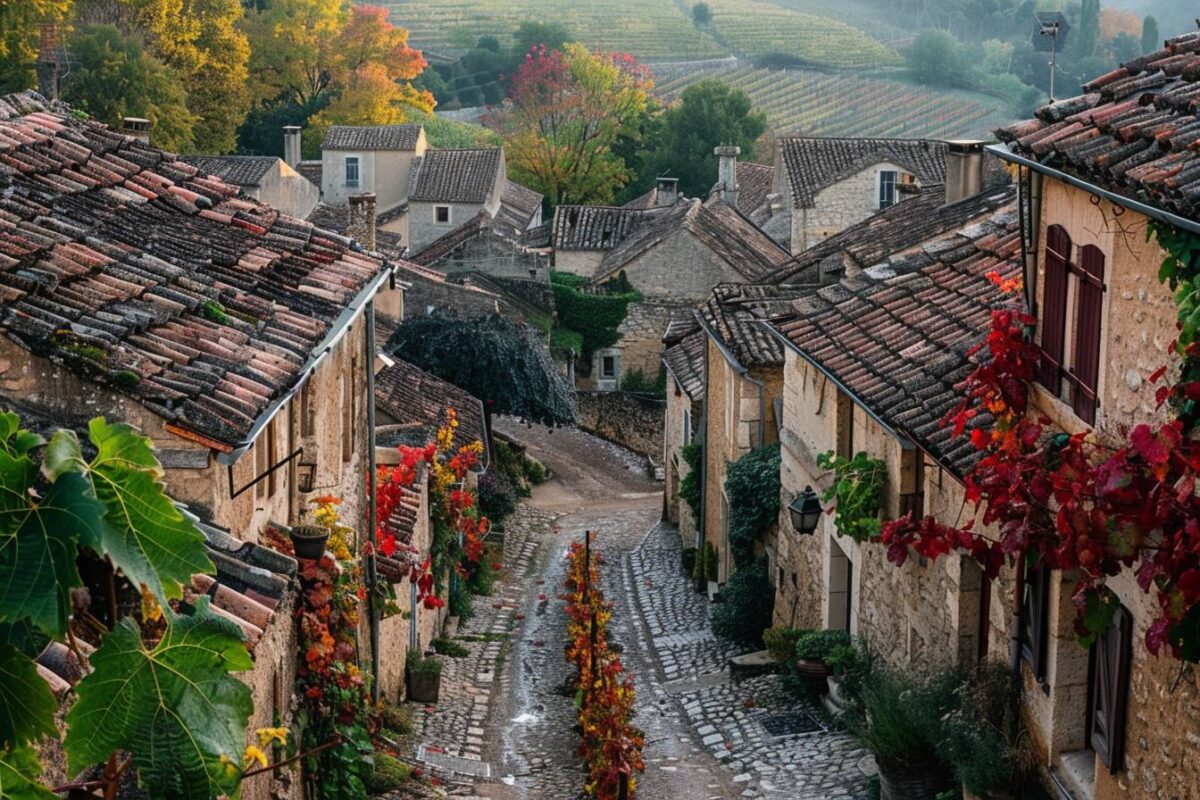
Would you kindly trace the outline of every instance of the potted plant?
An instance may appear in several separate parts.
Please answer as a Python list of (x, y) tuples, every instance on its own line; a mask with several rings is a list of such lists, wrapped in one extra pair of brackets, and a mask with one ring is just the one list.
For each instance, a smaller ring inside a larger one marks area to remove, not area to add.
[(848, 728), (861, 744), (873, 754), (879, 770), (881, 800), (936, 800), (938, 794), (954, 786), (953, 769), (941, 756), (943, 718), (955, 705), (955, 692), (962, 682), (956, 671), (946, 670), (924, 673), (910, 669), (904, 671), (888, 668), (872, 669), (864, 680), (857, 700), (843, 716)]
[(1014, 789), (1024, 784), (1036, 770), (1036, 759), (1026, 731), (1022, 728), (1016, 709), (1017, 687), (1011, 667), (999, 661), (981, 665), (956, 693), (954, 709), (945, 717), (941, 753), (951, 763), (962, 782), (965, 797), (992, 800), (1008, 800), (1014, 796)]
[(330, 536), (330, 531), (328, 527), (315, 525), (296, 525), (289, 532), (295, 554), (298, 559), (316, 560), (321, 558), (325, 551), (326, 544)]
[(406, 659), (406, 680), (408, 699), (415, 702), (428, 703), (437, 703), (439, 698), (440, 680), (442, 665), (436, 658), (422, 656), (419, 650), (413, 649), (408, 652)]
[(825, 658), (825, 662), (831, 673), (826, 679), (829, 701), (827, 705), (832, 713), (839, 714), (845, 711), (859, 696), (864, 678), (870, 672), (872, 661), (870, 652), (864, 645), (860, 646), (852, 643), (846, 643), (833, 648)]
[(826, 660), (836, 648), (850, 644), (849, 633), (839, 630), (821, 630), (808, 632), (797, 638), (795, 647), (796, 669), (798, 673), (818, 678), (822, 681), (832, 673)]

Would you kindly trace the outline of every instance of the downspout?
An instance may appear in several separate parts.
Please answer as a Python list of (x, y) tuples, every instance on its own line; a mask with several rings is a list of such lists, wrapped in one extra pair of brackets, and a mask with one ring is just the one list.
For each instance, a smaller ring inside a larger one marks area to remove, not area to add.
[(369, 634), (371, 646), (372, 700), (377, 703), (379, 699), (380, 671), (380, 623), (376, 592), (378, 579), (375, 550), (376, 544), (377, 504), (376, 476), (377, 470), (375, 445), (376, 441), (375, 371), (375, 312), (373, 298), (367, 302), (365, 315), (366, 333), (367, 400), (368, 420), (368, 541), (370, 545), (366, 562), (366, 572)]
[(700, 515), (697, 521), (697, 548), (704, 548), (706, 540), (706, 532), (705, 528), (707, 505), (707, 467), (709, 442), (708, 427), (709, 416), (708, 411), (709, 396), (711, 389), (709, 382), (708, 346), (705, 341), (704, 354), (704, 369), (705, 391), (701, 406), (701, 413), (702, 433), (699, 485), (700, 483)]

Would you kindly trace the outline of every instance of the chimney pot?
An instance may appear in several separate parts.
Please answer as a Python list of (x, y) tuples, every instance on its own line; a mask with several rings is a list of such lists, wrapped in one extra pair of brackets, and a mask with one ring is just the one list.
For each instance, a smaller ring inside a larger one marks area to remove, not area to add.
[(358, 241), (368, 251), (376, 251), (376, 195), (372, 193), (359, 193), (348, 196), (348, 233), (350, 237)]
[(731, 206), (736, 207), (739, 189), (737, 179), (737, 160), (740, 153), (740, 147), (733, 145), (723, 145), (715, 148), (714, 153), (718, 158), (718, 175), (722, 199)]
[(978, 194), (983, 190), (984, 142), (979, 140), (951, 140), (947, 142), (946, 159), (946, 205), (953, 204)]
[(149, 143), (152, 124), (149, 119), (134, 117), (123, 117), (122, 132), (139, 140), (144, 143)]
[(677, 201), (679, 196), (678, 189), (678, 179), (673, 177), (658, 177), (656, 181), (656, 206), (667, 206), (674, 205)]
[(283, 127), (284, 149), (284, 161), (290, 166), (294, 168), (299, 164), (302, 159), (302, 150), (301, 146), (302, 140), (302, 130), (301, 126), (289, 125)]

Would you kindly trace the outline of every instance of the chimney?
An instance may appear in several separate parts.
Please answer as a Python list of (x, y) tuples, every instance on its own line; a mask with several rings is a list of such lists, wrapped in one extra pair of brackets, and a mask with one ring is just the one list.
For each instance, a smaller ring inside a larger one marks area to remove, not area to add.
[(947, 205), (959, 202), (980, 193), (983, 189), (984, 142), (977, 140), (951, 140), (947, 142), (946, 161), (946, 175), (945, 188)]
[(359, 193), (350, 195), (348, 199), (348, 235), (359, 242), (367, 251), (376, 251), (376, 195), (372, 193)]
[(152, 124), (148, 119), (135, 117), (123, 117), (122, 132), (127, 135), (136, 138), (144, 143), (149, 144)]
[(290, 166), (294, 168), (302, 161), (301, 138), (302, 128), (299, 126), (289, 125), (283, 127), (284, 155), (284, 161)]
[(740, 154), (740, 147), (732, 145), (723, 145), (715, 148), (714, 153), (718, 158), (718, 175), (722, 199), (728, 204), (736, 207), (738, 194), (737, 171), (737, 158)]
[(677, 201), (679, 196), (678, 189), (678, 179), (671, 177), (658, 177), (656, 181), (656, 206), (667, 206), (674, 205)]
[(59, 46), (57, 26), (52, 23), (45, 23), (41, 25), (39, 53), (36, 67), (37, 71), (38, 91), (49, 100), (55, 101), (59, 99), (61, 75), (59, 61)]

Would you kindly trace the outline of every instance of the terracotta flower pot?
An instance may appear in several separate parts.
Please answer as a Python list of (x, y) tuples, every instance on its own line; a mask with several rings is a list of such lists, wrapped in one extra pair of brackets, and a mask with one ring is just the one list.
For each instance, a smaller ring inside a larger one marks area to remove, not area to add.
[(318, 526), (300, 525), (291, 529), (290, 536), (297, 559), (316, 560), (322, 558), (330, 534), (327, 528)]

